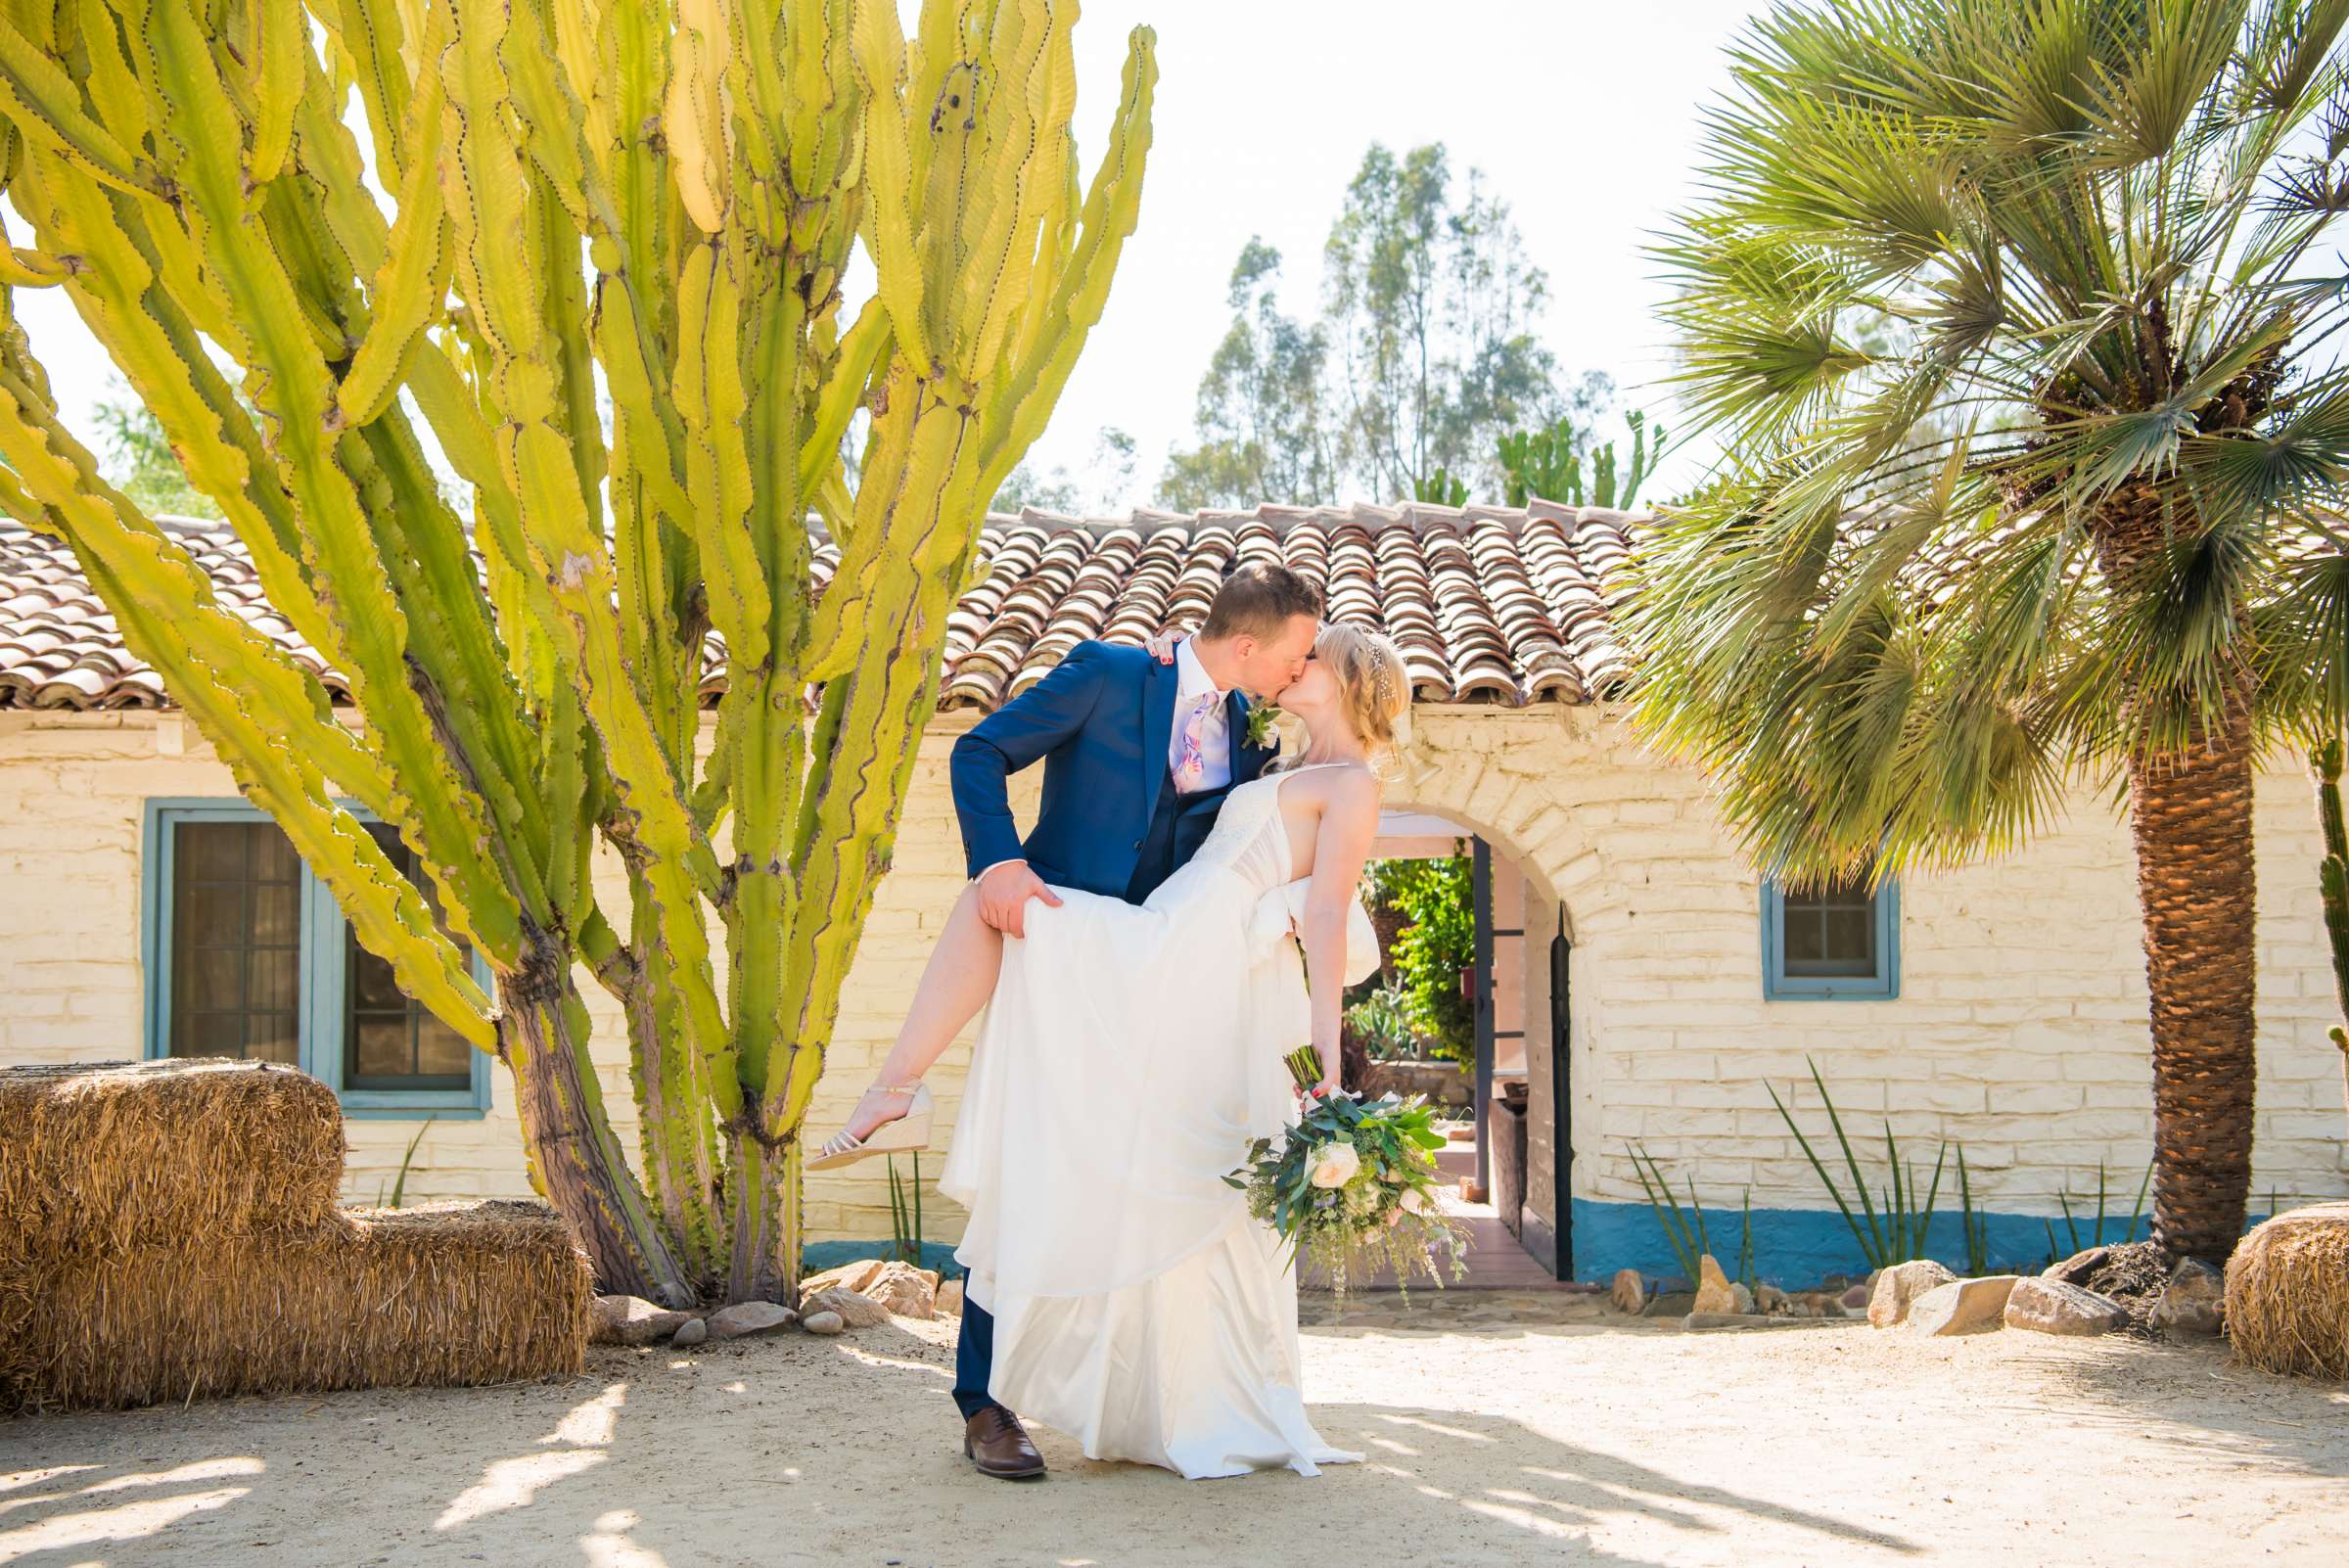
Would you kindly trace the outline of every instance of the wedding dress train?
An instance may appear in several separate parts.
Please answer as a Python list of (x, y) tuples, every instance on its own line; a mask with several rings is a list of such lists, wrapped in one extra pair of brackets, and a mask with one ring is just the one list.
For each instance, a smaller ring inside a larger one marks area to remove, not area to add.
[(1087, 1456), (1156, 1463), (1194, 1480), (1284, 1465), (1303, 1474), (1361, 1456), (1327, 1446), (1307, 1419), (1301, 1389), (1295, 1278), (1270, 1228), (1247, 1215), (1243, 1193), (1225, 1183), (1252, 1138), (1275, 1133), (1295, 1116), (1284, 1054), (1311, 1037), (1305, 976), (1285, 914), (1290, 852), (1276, 799), (1291, 770), (1234, 788), (1199, 853), (1140, 904), (1060, 888), (1061, 907), (1028, 904), (1025, 939), (1006, 939), (998, 986), (985, 1017), (940, 1190), (970, 1213), (956, 1258), (969, 1271), (967, 1293), (995, 1318), (990, 1397), (1078, 1439)]

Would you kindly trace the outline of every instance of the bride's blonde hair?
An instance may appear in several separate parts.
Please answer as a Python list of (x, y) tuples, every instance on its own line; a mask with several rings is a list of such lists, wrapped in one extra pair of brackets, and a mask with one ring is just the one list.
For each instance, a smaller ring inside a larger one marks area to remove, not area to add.
[(1338, 685), (1341, 704), (1354, 730), (1364, 745), (1374, 767), (1384, 762), (1403, 742), (1403, 730), (1411, 701), (1408, 680), (1399, 647), (1383, 633), (1334, 621), (1322, 626), (1315, 639), (1313, 657), (1326, 666)]

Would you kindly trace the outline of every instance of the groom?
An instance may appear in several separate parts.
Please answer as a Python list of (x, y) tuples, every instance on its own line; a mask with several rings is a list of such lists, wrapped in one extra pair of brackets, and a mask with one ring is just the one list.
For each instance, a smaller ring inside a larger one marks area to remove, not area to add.
[[(1251, 696), (1269, 703), (1303, 673), (1318, 628), (1321, 603), (1313, 586), (1281, 565), (1258, 563), (1241, 567), (1224, 579), (1198, 633), (1180, 643), (1169, 665), (1136, 648), (1082, 641), (1031, 689), (985, 718), (956, 742), (951, 755), (951, 790), (982, 916), (993, 929), (1021, 938), (1029, 899), (1059, 905), (1047, 883), (1140, 902), (1198, 851), (1230, 788), (1254, 779), (1274, 757), (1276, 743), (1267, 731), (1250, 743)], [(966, 1447), (982, 1473), (1009, 1479), (1041, 1475), (1045, 1465), (1013, 1413), (989, 1398), (994, 1323), (987, 1309), (965, 1299), (953, 1395), (966, 1422)], [(1008, 805), (1007, 777), (1040, 760), (1045, 762), (1040, 812), (1023, 844)]]

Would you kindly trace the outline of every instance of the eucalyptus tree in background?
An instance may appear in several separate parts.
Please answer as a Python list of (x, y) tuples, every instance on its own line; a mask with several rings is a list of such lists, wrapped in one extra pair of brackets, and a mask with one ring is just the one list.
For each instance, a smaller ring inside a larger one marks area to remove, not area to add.
[(1302, 322), (1279, 308), (1280, 252), (1252, 235), (1235, 263), (1227, 292), (1233, 318), (1199, 384), (1195, 417), (1198, 445), (1173, 453), (1160, 486), (1161, 504), (1178, 508), (1248, 507), (1266, 499), (1304, 505), (1334, 504), (1341, 500), (1341, 467), (1345, 441), (1342, 411), (1329, 381), (1328, 332), (1322, 324)]
[[(1046, 423), (1135, 223), (1156, 71), (1149, 30), (1133, 32), (1103, 161), (1082, 192), (1073, 139), (1075, 5), (1044, 0), (928, 0), (909, 42), (895, 0), (89, 0), (10, 7), (0, 25), (0, 179), (35, 243), (0, 255), (0, 506), (68, 542), (127, 637), (413, 997), (512, 1069), (534, 1178), (578, 1233), (606, 1288), (672, 1299), (787, 1297), (799, 1268), (799, 1134), (934, 698), (946, 611), (970, 573), (984, 506)], [(271, 604), (347, 681), (356, 722), (341, 722), (316, 679), (215, 600), (201, 566), (115, 485), (66, 428), (10, 304), (11, 290), (61, 286), (203, 490), (243, 537)], [(623, 1160), (591, 1063), (577, 973), (611, 990), (626, 1017), (644, 1175)], [(393, 825), (448, 915), (444, 927), (345, 801)], [(599, 842), (624, 865), (626, 908), (605, 907), (588, 874)], [(701, 718), (706, 638), (714, 630), (727, 658), (714, 732)], [(445, 503), (425, 457), (428, 435), (470, 488), (469, 518)], [(811, 592), (814, 511), (840, 553), (821, 599)], [(876, 292), (851, 317), (840, 285), (861, 253)], [(852, 475), (841, 445), (859, 408), (869, 416)], [(476, 986), (461, 942), (487, 960), (495, 985)]]
[(1683, 402), (1735, 457), (1719, 482), (1665, 521), (1643, 564), (1635, 628), (1648, 653), (1643, 713), (1653, 729), (1719, 772), (1727, 808), (1759, 861), (1797, 881), (1944, 864), (2021, 844), (2083, 776), (2122, 784), (2135, 845), (2150, 996), (2156, 1160), (2154, 1235), (2173, 1255), (2225, 1256), (2246, 1215), (2255, 1087), (2252, 773), (2267, 743), (2338, 726), (2349, 647), (2349, 542), (2334, 512), (2349, 469), (2349, 379), (2337, 363), (2345, 299), (2334, 221), (2349, 206), (2349, 86), (2340, 50), (2344, 0), (1832, 0), (1774, 12), (1735, 46), (1732, 92), (1710, 115), (1699, 178), (1709, 197), (1677, 218), (1656, 252), (1675, 276)]
[(1555, 355), (1538, 332), (1547, 297), (1547, 276), (1530, 261), (1506, 203), (1487, 192), (1475, 170), (1457, 190), (1442, 144), (1424, 145), (1401, 156), (1374, 143), (1351, 182), (1324, 250), (1322, 311), (1311, 321), (1285, 314), (1278, 302), (1280, 253), (1253, 237), (1243, 249), (1229, 281), (1233, 320), (1199, 384), (1195, 446), (1173, 452), (1159, 494), (1167, 505), (1246, 507), (1264, 501), (1334, 504), (1353, 499), (1499, 499), (1505, 479), (1497, 456), (1499, 438), (1569, 415), (1585, 434), (1615, 395), (1612, 378), (1595, 371), (1561, 386)]

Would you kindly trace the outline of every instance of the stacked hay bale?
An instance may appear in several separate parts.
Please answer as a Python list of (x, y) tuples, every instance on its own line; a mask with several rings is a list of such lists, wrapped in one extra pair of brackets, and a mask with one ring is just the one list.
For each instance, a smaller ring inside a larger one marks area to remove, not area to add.
[(2236, 1355), (2249, 1363), (2272, 1372), (2312, 1374), (2332, 1379), (2349, 1379), (2349, 1202), (2313, 1205), (2280, 1215), (2253, 1228), (2236, 1247), (2226, 1268), (2225, 1321)]
[(125, 1406), (243, 1393), (491, 1382), (576, 1371), (583, 1362), (590, 1297), (588, 1266), (552, 1211), (531, 1203), (486, 1203), (366, 1212), (338, 1208), (344, 1150), (341, 1112), (332, 1091), (303, 1074), (255, 1062), (172, 1061), (0, 1070), (0, 1408)]

